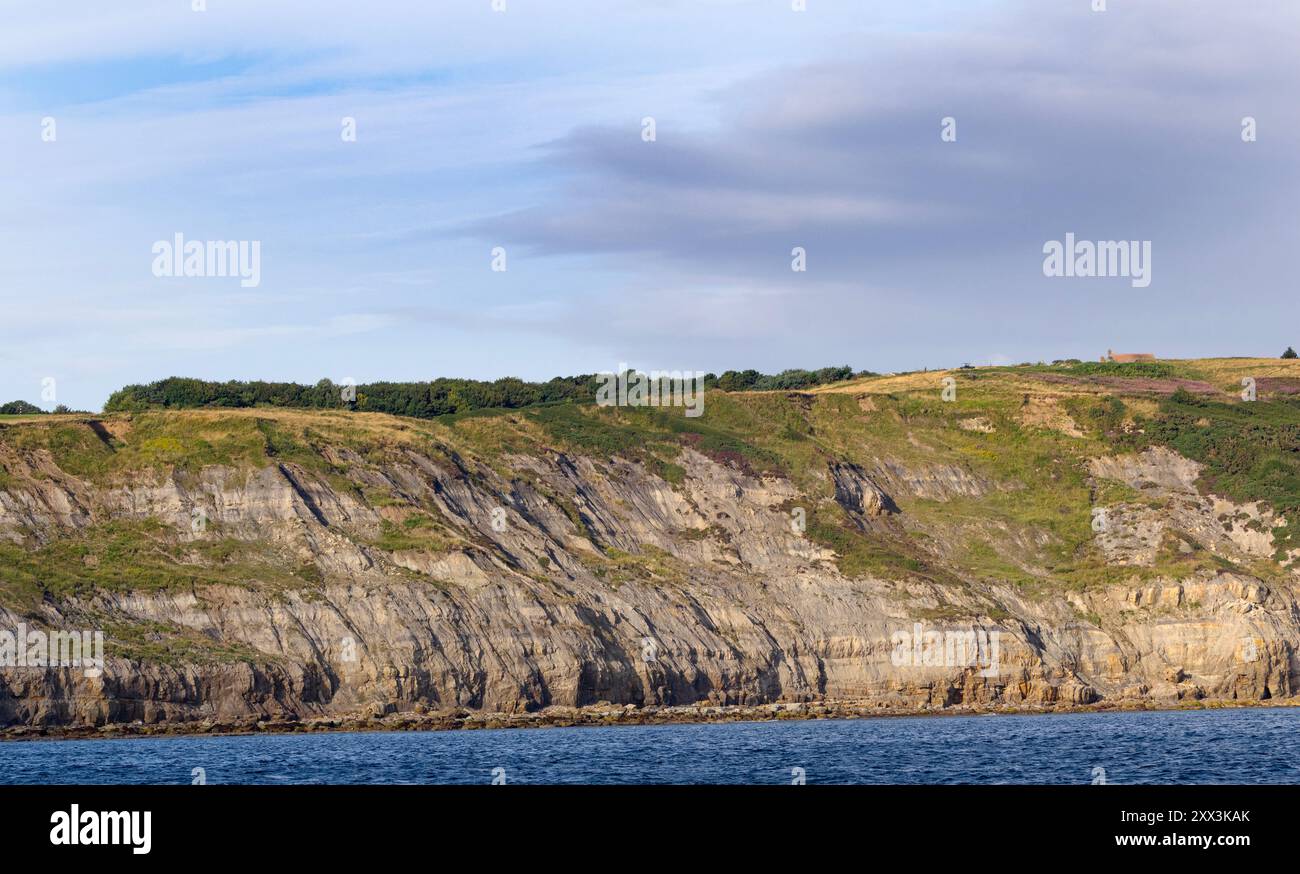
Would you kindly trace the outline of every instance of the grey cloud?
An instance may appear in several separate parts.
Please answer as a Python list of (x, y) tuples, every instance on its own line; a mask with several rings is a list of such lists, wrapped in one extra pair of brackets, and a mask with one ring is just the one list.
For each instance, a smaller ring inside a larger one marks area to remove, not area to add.
[[(1285, 101), (1297, 84), (1290, 46), (1300, 20), (1294, 6), (1268, 2), (1246, 12), (1230, 4), (1157, 2), (1092, 14), (1084, 4), (1023, 4), (980, 34), (907, 36), (828, 63), (784, 70), (736, 85), (718, 96), (719, 130), (704, 133), (678, 129), (671, 118), (658, 118), (658, 142), (642, 143), (639, 128), (581, 128), (546, 146), (546, 161), (569, 181), (545, 202), (473, 224), (470, 233), (527, 247), (537, 254), (604, 254), (630, 269), (725, 272), (734, 277), (775, 280), (788, 268), (790, 247), (805, 245), (818, 280), (848, 281), (869, 276), (937, 284), (961, 271), (998, 270), (1010, 281), (1035, 278), (1042, 243), (1070, 231), (1091, 239), (1154, 239), (1164, 259), (1201, 258), (1222, 240), (1224, 216), (1234, 216), (1232, 233), (1273, 220), (1295, 178), (1296, 125)], [(1245, 146), (1239, 138), (1241, 117), (1257, 114), (1268, 141)], [(958, 143), (940, 142), (940, 118), (957, 118)]]

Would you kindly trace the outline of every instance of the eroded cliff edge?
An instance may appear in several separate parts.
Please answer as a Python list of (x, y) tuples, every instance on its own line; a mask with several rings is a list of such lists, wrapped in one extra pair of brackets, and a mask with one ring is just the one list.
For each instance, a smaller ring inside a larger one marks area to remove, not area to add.
[[(1063, 397), (960, 409), (867, 393), (709, 400), (728, 427), (683, 431), (658, 410), (652, 429), (633, 412), (575, 411), (582, 437), (545, 415), (507, 414), (455, 423), (278, 411), (159, 412), (8, 426), (0, 446), (0, 538), (4, 539), (0, 628), (103, 629), (107, 659), (99, 677), (71, 668), (0, 668), (0, 725), (69, 726), (223, 723), (464, 708), (509, 713), (559, 706), (848, 701), (887, 708), (1289, 698), (1295, 691), (1300, 622), (1289, 556), (1274, 541), (1286, 522), (1263, 503), (1235, 503), (1204, 489), (1198, 464), (1164, 447), (1119, 452), (1073, 418)], [(914, 632), (998, 634), (997, 663), (899, 658), (897, 634)], [(643, 429), (618, 446), (593, 444), (595, 428)]]

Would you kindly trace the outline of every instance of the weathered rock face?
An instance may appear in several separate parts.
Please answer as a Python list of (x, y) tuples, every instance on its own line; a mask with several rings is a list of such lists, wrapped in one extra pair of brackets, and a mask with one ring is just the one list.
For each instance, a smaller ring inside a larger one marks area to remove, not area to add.
[(1260, 503), (1238, 504), (1210, 495), (1199, 495), (1196, 485), (1201, 466), (1166, 449), (1155, 447), (1138, 455), (1093, 459), (1089, 466), (1094, 476), (1119, 482), (1142, 494), (1144, 501), (1094, 507), (1093, 527), (1098, 533), (1097, 542), (1110, 562), (1118, 565), (1151, 566), (1165, 541), (1173, 538), (1182, 552), (1190, 552), (1195, 545), (1230, 558), (1268, 558), (1274, 554), (1273, 530), (1287, 523)]
[(839, 463), (832, 465), (831, 470), (835, 488), (835, 500), (852, 513), (874, 517), (886, 514), (898, 513), (899, 509), (891, 497), (863, 472), (859, 466), (849, 463)]
[[(0, 491), (0, 536), (22, 544), (44, 543), (117, 520), (162, 520), (181, 552), (219, 537), (276, 553), (286, 566), (309, 565), (319, 576), (298, 586), (226, 584), (134, 590), (97, 585), (26, 608), (0, 607), (0, 630), (27, 626), (108, 629), (104, 671), (92, 678), (79, 668), (0, 668), (0, 724), (89, 725), (267, 718), (463, 707), (508, 712), (590, 704), (729, 704), (850, 699), (895, 706), (944, 706), (961, 703), (1084, 703), (1110, 699), (1264, 699), (1295, 694), (1300, 617), (1294, 589), (1228, 570), (1148, 583), (1026, 595), (1016, 586), (968, 580), (961, 585), (844, 576), (831, 552), (792, 526), (789, 506), (814, 501), (783, 478), (753, 476), (686, 449), (680, 459), (686, 475), (674, 486), (637, 463), (558, 454), (510, 457), (508, 475), (481, 464), (408, 452), (398, 461), (353, 467), (351, 489), (283, 461), (245, 472), (215, 465), (193, 475), (159, 475), (104, 489), (70, 476), (45, 455), (8, 460), (31, 470), (23, 485)], [(1096, 462), (1093, 475), (1143, 484), (1174, 500), (1156, 522), (1197, 534), (1225, 555), (1252, 556), (1265, 544), (1231, 534), (1225, 503), (1195, 494), (1195, 468), (1172, 455)], [(839, 505), (867, 520), (902, 515), (895, 495), (940, 501), (995, 488), (960, 468), (920, 468), (882, 459), (874, 470), (835, 464), (825, 472)], [(1143, 562), (1147, 535), (1139, 518), (1129, 543), (1117, 529), (1097, 533), (1118, 564)], [(382, 542), (385, 529), (427, 517), (440, 542)], [(338, 446), (329, 450), (341, 465), (358, 460)]]

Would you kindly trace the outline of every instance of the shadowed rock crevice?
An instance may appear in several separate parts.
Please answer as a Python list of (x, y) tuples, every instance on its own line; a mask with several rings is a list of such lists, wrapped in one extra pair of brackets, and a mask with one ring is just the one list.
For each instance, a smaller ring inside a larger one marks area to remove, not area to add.
[(281, 474), (307, 509), (321, 526), (328, 527), (329, 523), (314, 498), (306, 491), (286, 465), (280, 463), (277, 467)]

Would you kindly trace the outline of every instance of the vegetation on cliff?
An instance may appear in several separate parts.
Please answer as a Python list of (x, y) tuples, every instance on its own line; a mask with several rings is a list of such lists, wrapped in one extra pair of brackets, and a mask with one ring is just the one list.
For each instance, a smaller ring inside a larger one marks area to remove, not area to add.
[[(1085, 637), (1128, 618), (1105, 594), (1119, 588), (1219, 579), (1216, 598), (1248, 598), (1251, 584), (1287, 585), (1300, 528), (1300, 361), (1239, 360), (1094, 365), (1072, 362), (858, 377), (802, 390), (708, 391), (702, 417), (687, 417), (681, 408), (602, 407), (573, 398), (518, 407), (471, 407), (429, 418), (344, 409), (271, 406), (142, 407), (105, 413), (32, 416), (0, 422), (0, 610), (35, 623), (54, 615), (108, 631), (113, 652), (159, 664), (309, 664), (310, 671), (346, 671), (327, 650), (362, 621), (383, 643), (369, 656), (382, 676), (392, 648), (417, 647), (401, 664), (440, 664), (437, 682), (474, 700), (479, 660), (502, 659), (490, 672), (504, 707), (542, 699), (561, 677), (579, 677), (597, 701), (638, 669), (622, 665), (643, 643), (642, 618), (695, 658), (720, 660), (708, 683), (747, 683), (764, 695), (767, 674), (802, 658), (804, 671), (837, 658), (861, 663), (855, 641), (897, 614), (933, 622), (1031, 624)], [(1195, 613), (1199, 604), (1172, 596), (1158, 605), (1161, 620)], [(736, 657), (764, 676), (739, 681), (731, 672)], [(552, 657), (577, 660), (545, 673), (529, 666)], [(673, 694), (696, 694), (685, 668)]]
[[(1231, 394), (1236, 372), (1259, 369), (1244, 361), (1238, 366), (1216, 362), (1069, 363), (863, 377), (843, 382), (847, 368), (805, 374), (808, 379), (839, 379), (813, 392), (711, 390), (703, 417), (686, 418), (678, 408), (603, 408), (579, 401), (590, 387), (585, 376), (539, 384), (450, 380), (418, 386), (424, 399), (442, 398), (409, 418), (339, 409), (293, 410), (332, 402), (338, 387), (169, 380), (118, 392), (104, 417), (50, 417), (0, 430), (0, 446), (23, 455), (42, 449), (68, 474), (108, 487), (144, 473), (193, 478), (212, 465), (245, 471), (286, 464), (391, 515), (380, 531), (356, 535), (358, 542), (382, 551), (445, 550), (466, 540), (425, 507), (415, 516), (394, 510), (409, 501), (374, 483), (409, 452), (468, 468), (479, 461), (507, 478), (518, 476), (515, 459), (559, 451), (581, 458), (630, 460), (677, 488), (686, 476), (681, 453), (688, 449), (749, 476), (785, 478), (804, 495), (807, 538), (833, 552), (843, 573), (948, 582), (964, 579), (1009, 580), (1034, 591), (1051, 586), (1085, 587), (1122, 578), (1224, 566), (1211, 552), (1167, 550), (1151, 567), (1117, 567), (1100, 554), (1092, 525), (1094, 507), (1117, 487), (1100, 485), (1087, 473), (1087, 459), (1161, 444), (1205, 465), (1202, 486), (1241, 501), (1263, 500), (1286, 519), (1300, 511), (1300, 407), (1287, 392), (1287, 377), (1261, 375), (1264, 395), (1250, 404)], [(92, 528), (75, 548), (76, 537), (40, 547), (9, 545), (7, 579), (30, 587), (41, 575), (58, 591), (87, 576), (119, 588), (257, 578), (256, 568), (198, 554), (177, 557), (150, 543), (148, 528)], [(939, 485), (900, 497), (900, 519), (868, 524), (837, 501), (829, 466), (852, 463), (887, 479), (889, 464), (937, 478)], [(285, 561), (267, 579), (311, 582), (300, 561)], [(405, 393), (383, 394), (392, 384), (377, 384), (357, 395), (400, 406)], [(1300, 523), (1277, 532), (1277, 559), (1296, 544)], [(4, 464), (0, 487), (18, 487), (24, 475), (17, 465)], [(107, 560), (91, 575), (82, 560), (96, 550)], [(758, 385), (771, 378), (740, 374), (729, 383)], [(1183, 385), (1206, 386), (1217, 395), (1192, 394)], [(425, 419), (432, 411), (453, 407), (459, 411)], [(563, 504), (563, 513), (580, 521), (580, 512)], [(203, 407), (187, 413), (158, 407)], [(128, 540), (148, 549), (131, 553)]]

